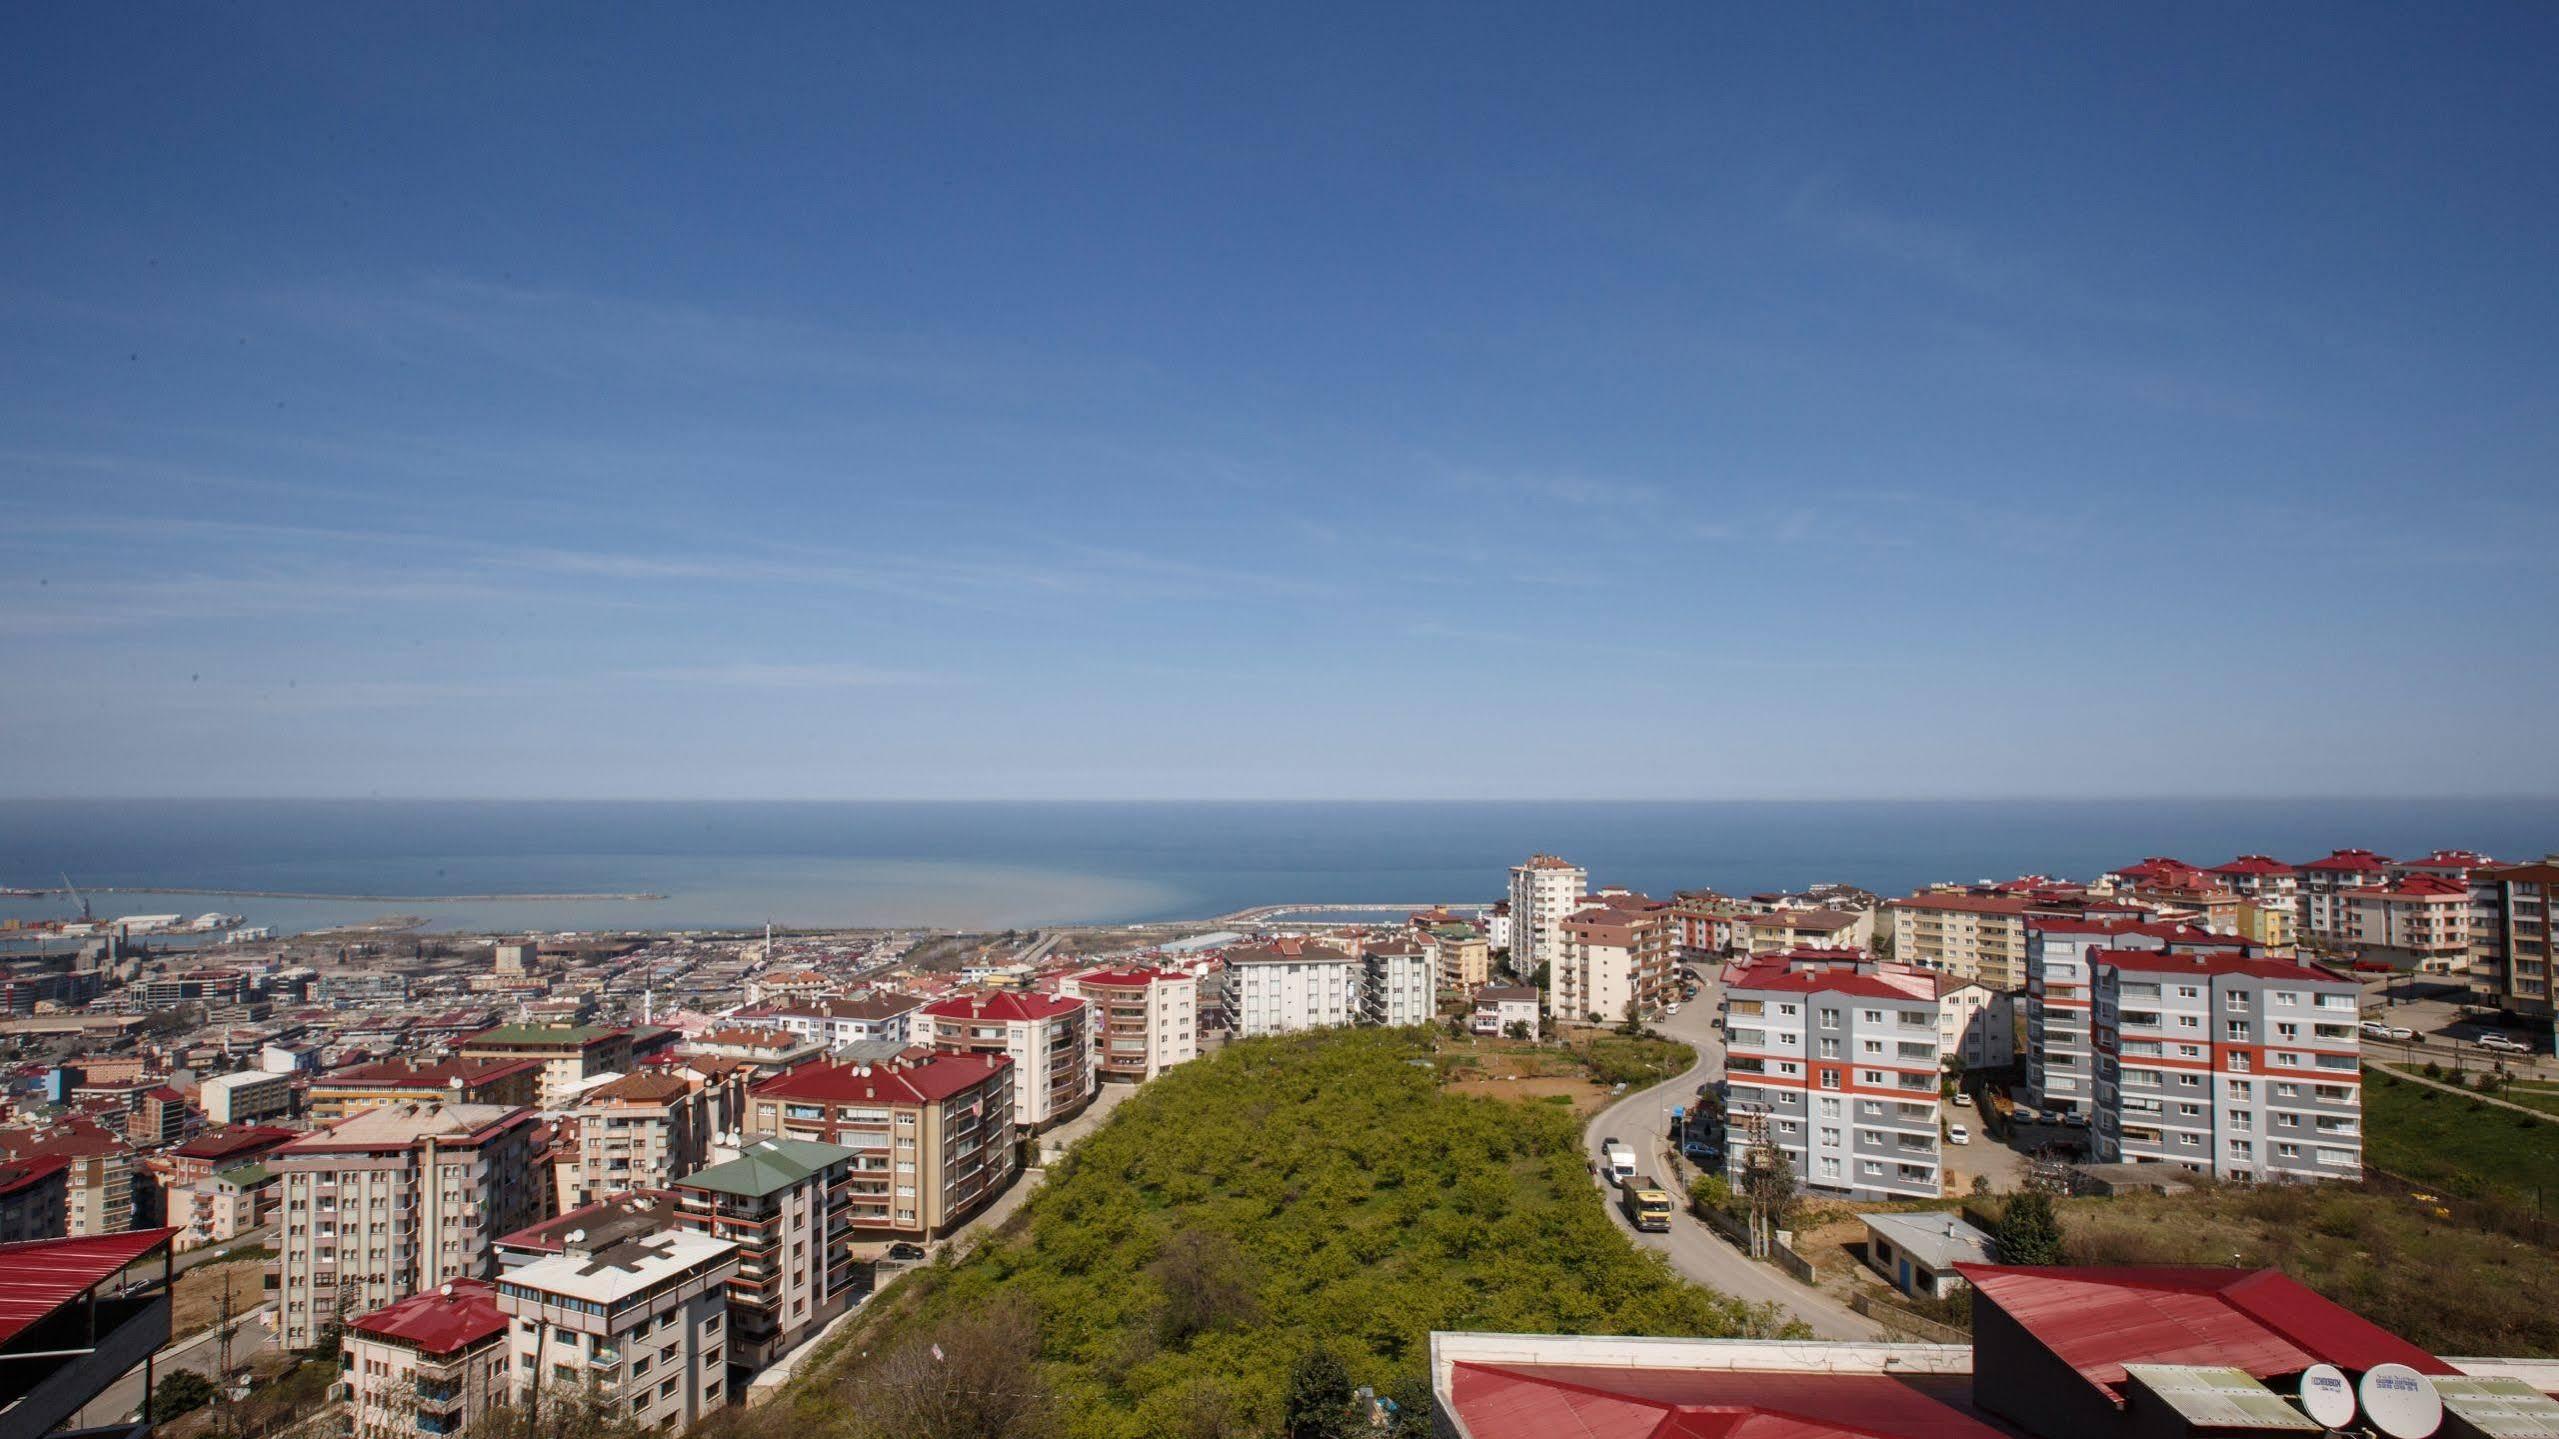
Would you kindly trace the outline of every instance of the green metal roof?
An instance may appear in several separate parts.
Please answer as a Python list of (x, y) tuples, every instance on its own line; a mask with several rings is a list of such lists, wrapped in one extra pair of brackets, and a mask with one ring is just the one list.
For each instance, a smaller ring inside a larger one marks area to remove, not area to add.
[(251, 1162), (233, 1166), (216, 1172), (214, 1177), (242, 1188), (253, 1188), (268, 1182), (273, 1172), (261, 1163)]
[(460, 1042), (463, 1048), (575, 1044), (582, 1045), (621, 1032), (614, 1027), (603, 1025), (563, 1026), (559, 1027), (520, 1023), (503, 1025), (467, 1037)]
[(675, 1182), (678, 1188), (703, 1189), (743, 1197), (765, 1197), (857, 1155), (854, 1149), (813, 1141), (769, 1137), (750, 1144), (738, 1159), (704, 1168)]

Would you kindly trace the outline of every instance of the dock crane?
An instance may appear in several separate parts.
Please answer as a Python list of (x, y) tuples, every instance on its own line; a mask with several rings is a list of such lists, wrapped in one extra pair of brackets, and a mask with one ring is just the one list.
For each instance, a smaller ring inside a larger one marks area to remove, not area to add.
[(66, 892), (79, 903), (81, 910), (81, 921), (85, 924), (95, 922), (89, 901), (71, 882), (67, 873), (63, 871), (61, 875)]

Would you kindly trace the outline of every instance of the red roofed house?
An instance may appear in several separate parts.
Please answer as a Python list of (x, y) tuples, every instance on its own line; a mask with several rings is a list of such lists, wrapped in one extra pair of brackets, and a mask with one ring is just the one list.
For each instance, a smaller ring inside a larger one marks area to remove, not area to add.
[[(1808, 1342), (1433, 1332), (1428, 1348), (1435, 1432), (1456, 1439), (2030, 1439), (2317, 1439), (2328, 1427), (2296, 1407), (2306, 1371), (2327, 1364), (2356, 1380), (2377, 1370), (2402, 1393), (2440, 1400), (2441, 1420), (2398, 1429), (2459, 1439), (2555, 1425), (2559, 1411), (2546, 1396), (2559, 1377), (2549, 1361), (2519, 1358), (2443, 1360), (2270, 1270), (2019, 1268), (1959, 1262), (1973, 1295), (1970, 1343)], [(2360, 1414), (2350, 1429), (2376, 1427)]]
[(1937, 1198), (1940, 1192), (1938, 1097), (1943, 1045), (1936, 976), (1911, 966), (1871, 961), (1798, 960), (1749, 962), (1726, 981), (1726, 1165), (1738, 1184), (1758, 1142), (1784, 1152), (1800, 1182), (1815, 1190), (1862, 1200)]
[(343, 1363), (354, 1439), (400, 1439), (470, 1432), (492, 1403), (508, 1395), (508, 1318), (498, 1305), (494, 1286), (481, 1278), (463, 1278), (402, 1299), (348, 1321), (343, 1336)]
[(1012, 1061), (1014, 1122), (1027, 1132), (1047, 1129), (1082, 1111), (1094, 1093), (1091, 1008), (1082, 998), (1018, 991), (989, 991), (956, 996), (926, 1005), (919, 1019), (926, 1032), (918, 1037), (935, 1049), (956, 1053), (1004, 1054)]
[(1156, 968), (1096, 969), (1067, 976), (1059, 985), (1060, 994), (1082, 999), (1092, 1008), (1097, 1080), (1140, 1083), (1169, 1067), (1198, 1057), (1199, 983), (1194, 973)]
[(2292, 961), (2222, 952), (2189, 953), (2127, 948), (2089, 950), (2096, 1062), (2095, 1153), (2099, 1161), (2162, 1162), (2214, 1177), (2259, 1180), (2360, 1180), (2359, 985)]
[(2346, 889), (2335, 896), (2346, 920), (2341, 940), (2359, 959), (2384, 961), (2400, 968), (2436, 974), (2468, 973), (2471, 953), (2470, 925), (2472, 896), (2469, 880), (2419, 871), (2383, 884)]
[(914, 1060), (810, 1065), (759, 1083), (750, 1095), (750, 1126), (756, 1133), (891, 1152), (895, 1163), (888, 1172), (855, 1171), (852, 1216), (856, 1230), (884, 1237), (940, 1237), (973, 1215), (1009, 1183), (1018, 1165), (1012, 1114), (1012, 1060), (1001, 1054), (938, 1054)]
[(2492, 983), (2503, 948), (2503, 909), (2497, 862), (2474, 852), (2456, 849), (2437, 849), (2422, 858), (2397, 860), (2390, 868), (2396, 877), (2427, 875), (2464, 884), (2469, 890), (2469, 970), (2475, 982)]

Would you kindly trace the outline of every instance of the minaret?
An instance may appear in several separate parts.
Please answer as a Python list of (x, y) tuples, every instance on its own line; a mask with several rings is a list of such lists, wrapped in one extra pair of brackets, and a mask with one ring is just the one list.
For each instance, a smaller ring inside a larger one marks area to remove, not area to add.
[(772, 924), (769, 918), (766, 924), (763, 948), (763, 964), (770, 965), (772, 957)]

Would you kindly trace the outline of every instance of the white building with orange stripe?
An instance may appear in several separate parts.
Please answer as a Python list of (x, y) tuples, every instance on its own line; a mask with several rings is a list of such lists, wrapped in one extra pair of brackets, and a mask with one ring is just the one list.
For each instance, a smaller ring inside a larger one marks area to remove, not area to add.
[(2361, 1179), (2359, 986), (2296, 962), (2228, 954), (2102, 949), (2088, 952), (2097, 1083), (2094, 1147), (2100, 1161), (2169, 1163), (2218, 1178), (2264, 1180)]
[(1801, 1183), (1813, 1190), (1859, 1200), (1934, 1198), (1940, 1194), (1938, 1098), (1943, 1050), (1936, 976), (1913, 967), (1876, 961), (1795, 959), (1753, 962), (1732, 975), (1725, 990), (1727, 1163), (1737, 1183), (1749, 1159), (1748, 1135), (1764, 1130), (1767, 1144), (1785, 1153)]

